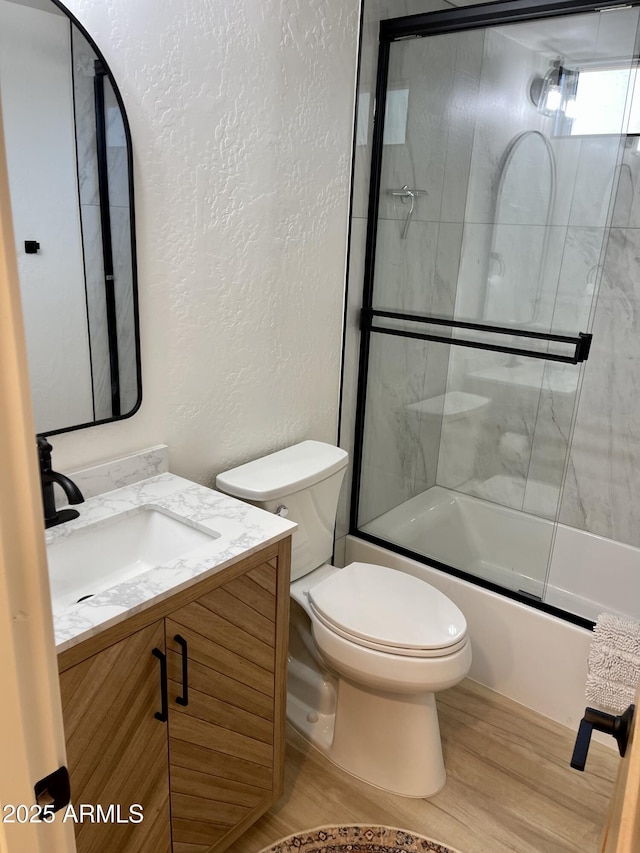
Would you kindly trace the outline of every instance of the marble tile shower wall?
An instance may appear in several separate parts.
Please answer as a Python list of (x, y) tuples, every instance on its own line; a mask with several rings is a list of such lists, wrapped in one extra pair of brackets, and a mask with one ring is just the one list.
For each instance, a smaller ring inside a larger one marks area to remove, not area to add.
[[(373, 117), (373, 104), (376, 82), (379, 23), (383, 19), (451, 8), (451, 4), (440, 0), (364, 0), (358, 90), (359, 106), (354, 163), (344, 360), (339, 444), (353, 456), (356, 392), (358, 385), (359, 319), (362, 302)], [(414, 494), (415, 454), (419, 448), (415, 441), (406, 454), (404, 403), (385, 399), (386, 378), (382, 379), (378, 384), (375, 420), (381, 421), (367, 448), (367, 485), (362, 491), (363, 506), (361, 519), (373, 517)], [(436, 223), (425, 221), (424, 211), (419, 211), (407, 239), (418, 252), (413, 260), (398, 239), (393, 250), (395, 275), (408, 280), (420, 273), (420, 258), (424, 262), (427, 249), (420, 244), (417, 233), (429, 236), (429, 248), (440, 247), (440, 261), (428, 257), (425, 266), (431, 279), (443, 269), (445, 236), (439, 234)], [(351, 478), (347, 477), (341, 495), (336, 528), (337, 539), (344, 537), (349, 527), (349, 509), (351, 497)], [(374, 356), (389, 363), (392, 391), (404, 374), (404, 353), (395, 369), (391, 360), (393, 344), (389, 344), (387, 352), (381, 349)], [(420, 357), (412, 360), (411, 387), (418, 381), (421, 385), (426, 374), (423, 351)], [(385, 222), (381, 228), (381, 238), (388, 248), (392, 229), (397, 233), (399, 225), (396, 217), (396, 222)], [(450, 260), (457, 266), (459, 239), (451, 251)], [(402, 395), (410, 402), (422, 398), (421, 391)], [(396, 212), (401, 216), (407, 209), (403, 207)], [(408, 487), (403, 474), (409, 471)], [(421, 373), (417, 381), (414, 364)], [(446, 375), (446, 363), (442, 372)]]
[[(549, 124), (522, 96), (534, 71), (545, 70), (543, 60), (531, 53), (529, 66), (522, 67), (521, 46), (497, 32), (471, 31), (428, 41), (406, 42), (392, 51), (388, 88), (410, 90), (405, 144), (384, 146), (374, 297), (376, 306), (426, 313), (481, 319), (493, 225), (495, 176), (510, 140), (518, 133), (533, 126), (543, 129)], [(442, 456), (451, 446), (447, 434), (450, 429), (460, 432), (460, 422), (450, 425), (433, 414), (419, 416), (410, 406), (421, 401), (440, 397), (448, 390), (474, 390), (466, 380), (475, 356), (442, 345), (375, 338), (372, 348), (367, 393), (367, 418), (363, 456), (364, 480), (360, 498), (360, 521), (366, 521), (435, 484), (458, 486), (446, 478), (452, 467)], [(476, 419), (467, 438), (478, 447), (478, 477), (488, 479), (495, 474), (499, 430), (508, 425), (485, 417)], [(384, 190), (401, 188), (405, 183), (429, 194), (420, 198), (406, 240), (400, 238), (407, 207)], [(519, 73), (513, 73), (514, 55), (518, 54)], [(525, 247), (531, 238), (522, 228), (522, 242)], [(535, 424), (535, 409), (528, 420)]]
[[(470, 122), (474, 131), (455, 312), (458, 318), (520, 327), (535, 318), (535, 325), (549, 330), (554, 324), (555, 290), (558, 288), (557, 262), (565, 257), (566, 225), (548, 238), (547, 257), (555, 252), (556, 266), (547, 263), (541, 288), (536, 294), (535, 276), (527, 293), (526, 274), (535, 263), (543, 244), (546, 213), (541, 218), (539, 209), (528, 211), (498, 225), (496, 220), (505, 218), (497, 211), (501, 172), (506, 168), (507, 154), (515, 139), (527, 131), (541, 132), (548, 140), (552, 134), (552, 120), (539, 114), (527, 96), (528, 86), (534, 75), (544, 75), (548, 60), (512, 38), (513, 28), (487, 30), (483, 42), (482, 71)], [(557, 503), (557, 493), (549, 489), (539, 470), (541, 483), (530, 489), (526, 506), (527, 486), (534, 467), (534, 445), (538, 469), (548, 462), (549, 476), (555, 476), (559, 464), (548, 457), (555, 436), (547, 436), (549, 420), (563, 435), (570, 429), (574, 385), (567, 394), (557, 394), (549, 401), (549, 388), (541, 393), (541, 385), (550, 384), (542, 362), (520, 361), (527, 374), (518, 384), (496, 373), (496, 367), (517, 365), (515, 358), (476, 350), (452, 348), (446, 391), (466, 391), (490, 401), (482, 417), (443, 424), (437, 483), (514, 507), (553, 515)], [(458, 442), (466, 431), (465, 441), (474, 447), (475, 467), (472, 478), (452, 481), (447, 474), (452, 470), (444, 455), (450, 452), (449, 432), (454, 430)], [(501, 242), (500, 265), (506, 264), (508, 287), (490, 285), (499, 279), (492, 266), (498, 237)], [(557, 197), (573, 196), (568, 192), (574, 174), (558, 169), (563, 185)], [(543, 176), (534, 174), (525, 175), (521, 191), (532, 193)], [(559, 458), (560, 471), (564, 460), (565, 444), (557, 442), (553, 449)], [(501, 342), (522, 347), (522, 340), (504, 340)], [(509, 276), (509, 259), (513, 259), (516, 271)]]
[[(467, 180), (472, 156), (473, 130), (467, 119), (476, 98), (483, 53), (483, 32), (472, 31), (428, 42), (412, 41), (391, 52), (388, 92), (408, 91), (407, 121), (394, 127), (397, 143), (385, 145), (382, 168), (374, 296), (375, 306), (425, 314), (453, 316), (465, 210)], [(367, 484), (361, 493), (361, 519), (368, 520), (436, 484), (441, 417), (419, 417), (410, 405), (442, 395), (446, 389), (449, 348), (441, 344), (374, 336), (371, 348), (363, 461)], [(406, 203), (390, 193), (406, 185), (427, 192), (416, 200), (415, 211), (405, 239), (401, 238), (408, 209)]]
[[(74, 97), (76, 116), (76, 138), (80, 202), (92, 363), (95, 415), (96, 419), (112, 417), (111, 384), (109, 368), (109, 344), (105, 319), (106, 314), (96, 146), (96, 130), (94, 100), (94, 62), (97, 58), (85, 38), (72, 28), (72, 43), (74, 74)], [(124, 131), (119, 111), (110, 84), (105, 82), (105, 108), (107, 120), (107, 149), (111, 231), (116, 283), (116, 318), (119, 350), (121, 407), (123, 412), (131, 410), (136, 402), (137, 388), (134, 329), (131, 320), (132, 280), (128, 172)]]
[(96, 133), (94, 105), (94, 77), (93, 64), (97, 57), (83, 37), (72, 27), (73, 82), (76, 125), (76, 148), (84, 257), (84, 263), (92, 362), (92, 375), (95, 417), (101, 419), (111, 416), (109, 361), (109, 347), (105, 320), (106, 314), (104, 284), (104, 273), (98, 199), (98, 180), (96, 150)]
[[(638, 258), (636, 186), (640, 170), (633, 146), (616, 137), (554, 138), (544, 119), (539, 128), (549, 136), (555, 159), (557, 183), (535, 323), (553, 332), (575, 332), (586, 329), (592, 316), (594, 341), (577, 410), (579, 368), (546, 363), (516, 366), (513, 383), (488, 377), (485, 363), (500, 364), (500, 358), (479, 358), (464, 351), (454, 351), (450, 360), (447, 390), (462, 389), (490, 397), (490, 414), (483, 423), (470, 425), (469, 439), (476, 447), (476, 476), (461, 489), (537, 515), (559, 518), (563, 523), (634, 545), (640, 545), (640, 535), (631, 510), (640, 494), (640, 435), (634, 390), (640, 373), (640, 347), (637, 336), (638, 285), (634, 290), (631, 271)], [(456, 309), (457, 315), (480, 316), (488, 273), (481, 260), (489, 256), (493, 224), (490, 216), (496, 184), (483, 179), (483, 162), (496, 170), (502, 141), (494, 123), (489, 123), (489, 133), (477, 128), (471, 172)], [(501, 57), (517, 46), (495, 31), (487, 35), (481, 90)], [(627, 44), (618, 44), (620, 54), (633, 54), (637, 14), (630, 12)], [(592, 48), (610, 38), (607, 19), (592, 27)], [(531, 239), (531, 227), (511, 226), (514, 245)], [(523, 125), (513, 122), (509, 132), (535, 128), (535, 119), (522, 114)], [(508, 368), (514, 359), (502, 359), (502, 366)], [(575, 432), (570, 432), (575, 410)]]
[[(640, 525), (634, 524), (633, 509), (640, 497), (640, 285), (633, 282), (640, 259), (640, 156), (614, 138), (554, 139), (550, 120), (539, 115), (526, 97), (531, 74), (545, 72), (549, 58), (530, 52), (528, 67), (523, 61), (526, 49), (499, 30), (466, 33), (459, 50), (426, 53), (420, 40), (402, 45), (402, 60), (391, 68), (390, 88), (410, 88), (409, 98), (423, 97), (423, 117), (414, 114), (410, 99), (406, 143), (385, 146), (375, 291), (376, 305), (483, 319), (499, 167), (508, 145), (518, 133), (537, 128), (550, 139), (558, 175), (535, 323), (556, 332), (585, 330), (592, 319), (594, 337), (572, 433), (579, 369), (538, 362), (520, 384), (506, 385), (473, 376), (505, 363), (505, 359), (463, 349), (377, 336), (371, 349), (360, 517), (364, 523), (437, 482), (447, 424), (409, 414), (408, 405), (449, 391), (462, 390), (491, 398), (489, 412), (469, 428), (468, 441), (476, 446), (476, 471), (468, 490), (537, 515), (556, 516), (569, 443), (572, 438), (559, 518), (563, 523), (640, 546)], [(378, 23), (386, 17), (448, 8), (447, 3), (365, 1), (359, 87), (361, 105), (355, 161), (341, 438), (341, 445), (352, 453), (364, 252), (370, 163), (371, 103), (375, 86)], [(407, 207), (383, 192), (407, 184), (430, 192), (420, 200), (406, 241), (398, 239)], [(345, 488), (338, 521), (338, 537), (348, 530), (349, 493)], [(512, 227), (514, 242), (531, 243), (531, 228), (524, 223)], [(592, 32), (592, 45), (607, 37), (605, 15)], [(455, 109), (476, 119), (456, 124)], [(632, 53), (636, 22), (629, 26), (629, 46)], [(369, 97), (368, 115), (362, 112), (362, 96)]]
[[(640, 230), (636, 227), (614, 226), (609, 233), (593, 326), (593, 341), (591, 353), (584, 375), (560, 508), (559, 519), (562, 523), (631, 545), (640, 546), (640, 527), (636, 510), (640, 503), (640, 280), (637, 273), (640, 260)], [(636, 203), (628, 214), (619, 193), (614, 211), (614, 222), (619, 217), (631, 225), (640, 210)], [(625, 152), (625, 162), (630, 168), (636, 185), (640, 180), (640, 167), (631, 158), (636, 157)]]
[[(558, 517), (562, 523), (631, 545), (640, 546), (640, 531), (636, 510), (640, 497), (640, 283), (638, 276), (640, 255), (640, 166), (635, 137), (624, 140), (608, 139), (592, 140), (588, 150), (581, 155), (575, 182), (583, 191), (576, 194), (571, 206), (568, 231), (575, 243), (575, 264), (583, 273), (573, 275), (574, 289), (564, 300), (566, 312), (578, 306), (579, 321), (584, 324), (585, 303), (595, 288), (595, 301), (592, 319), (593, 342), (590, 357), (586, 364), (575, 420)], [(637, 55), (638, 19), (636, 9), (623, 12), (629, 19), (625, 37), (628, 43), (618, 44), (621, 55)], [(608, 37), (606, 30), (598, 36), (604, 39)], [(602, 229), (611, 226), (602, 239)], [(585, 294), (580, 298), (580, 283)]]

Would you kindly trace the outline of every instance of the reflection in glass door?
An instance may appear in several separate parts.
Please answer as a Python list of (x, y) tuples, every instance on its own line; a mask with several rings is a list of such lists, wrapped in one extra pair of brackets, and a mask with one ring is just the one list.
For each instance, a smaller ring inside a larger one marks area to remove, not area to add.
[(585, 4), (580, 14), (563, 14), (562, 4), (543, 18), (535, 7), (499, 3), (382, 22), (369, 216), (352, 515), (352, 531), (521, 598), (543, 604), (582, 365), (589, 355), (591, 316), (610, 224), (610, 208), (621, 174), (621, 155), (637, 113), (634, 100), (638, 7), (599, 12)]

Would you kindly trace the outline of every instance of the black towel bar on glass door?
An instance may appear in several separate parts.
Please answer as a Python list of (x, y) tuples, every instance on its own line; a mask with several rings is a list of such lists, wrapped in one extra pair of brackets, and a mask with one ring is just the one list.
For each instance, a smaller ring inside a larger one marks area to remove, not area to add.
[[(361, 314), (361, 330), (365, 331), (461, 346), (571, 364), (575, 364), (588, 360), (592, 334), (580, 332), (575, 335), (563, 335), (462, 321), (424, 315), (418, 315), (363, 307)], [(480, 341), (457, 338), (410, 330), (373, 325), (375, 318), (385, 318), (397, 321), (412, 322), (515, 337), (519, 337), (551, 343), (572, 344), (575, 348), (573, 354), (566, 354), (508, 346)]]

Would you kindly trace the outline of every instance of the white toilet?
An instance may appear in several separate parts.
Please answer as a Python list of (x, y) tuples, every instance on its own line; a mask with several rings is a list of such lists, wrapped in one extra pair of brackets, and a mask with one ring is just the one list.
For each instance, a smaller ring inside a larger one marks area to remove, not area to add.
[(217, 487), (222, 491), (273, 512), (285, 514), (299, 525), (293, 536), (290, 639), (287, 716), (296, 729), (333, 762), (360, 779), (391, 792), (414, 797), (428, 797), (438, 792), (446, 782), (434, 693), (457, 684), (467, 673), (471, 663), (471, 648), (464, 615), (444, 594), (414, 576), (379, 565), (353, 563), (340, 570), (330, 565), (338, 498), (348, 459), (347, 452), (322, 442), (306, 441), (218, 475)]

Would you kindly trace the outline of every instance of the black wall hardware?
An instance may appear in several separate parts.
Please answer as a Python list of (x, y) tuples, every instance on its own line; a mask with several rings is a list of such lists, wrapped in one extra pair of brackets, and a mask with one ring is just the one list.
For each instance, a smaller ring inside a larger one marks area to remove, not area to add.
[(35, 796), (37, 805), (43, 807), (47, 807), (48, 812), (61, 810), (69, 804), (71, 795), (69, 774), (66, 766), (62, 766), (55, 771), (37, 782), (34, 787)]
[(34, 240), (25, 240), (24, 243), (25, 254), (33, 254), (38, 253), (40, 247), (40, 243)]
[(635, 707), (631, 704), (622, 715), (616, 716), (605, 713), (589, 707), (585, 708), (585, 715), (580, 723), (571, 761), (571, 767), (580, 771), (584, 771), (592, 733), (594, 729), (611, 735), (616, 739), (620, 755), (624, 758)]
[(182, 696), (178, 696), (176, 699), (177, 704), (184, 706), (188, 706), (188, 647), (187, 642), (181, 635), (176, 634), (173, 639), (181, 646), (182, 654)]
[(161, 711), (154, 714), (154, 718), (162, 722), (166, 722), (168, 718), (168, 699), (167, 676), (167, 660), (166, 656), (158, 647), (152, 649), (152, 653), (160, 662), (161, 701)]
[(410, 37), (415, 38), (427, 36), (530, 20), (551, 18), (565, 15), (604, 11), (626, 5), (632, 6), (637, 5), (637, 0), (631, 0), (624, 4), (618, 0), (540, 0), (506, 0), (498, 3), (484, 3), (461, 9), (462, 14), (456, 14), (458, 9), (419, 14), (381, 21), (380, 32), (381, 40), (394, 42)]

